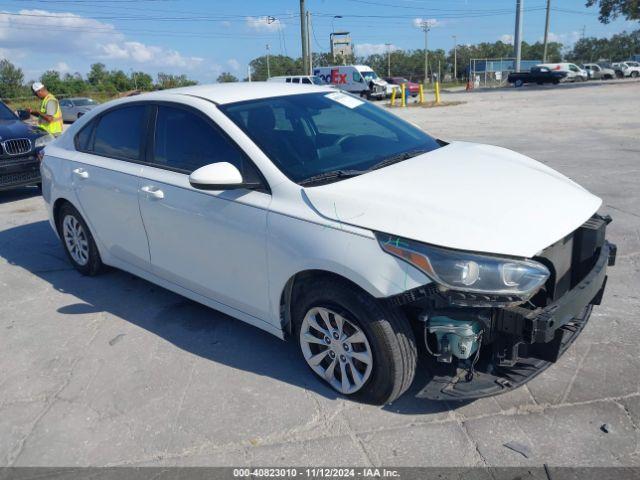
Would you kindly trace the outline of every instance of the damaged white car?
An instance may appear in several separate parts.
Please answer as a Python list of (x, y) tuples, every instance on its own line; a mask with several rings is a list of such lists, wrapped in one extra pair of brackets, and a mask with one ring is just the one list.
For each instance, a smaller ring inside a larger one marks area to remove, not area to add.
[(593, 308), (603, 297), (607, 265), (614, 264), (616, 248), (604, 239), (609, 218), (597, 214), (602, 201), (557, 172), (525, 156), (494, 146), (437, 140), (381, 108), (331, 88), (270, 83), (243, 83), (191, 87), (147, 94), (102, 105), (83, 116), (47, 149), (42, 165), (43, 193), (52, 223), (74, 267), (85, 275), (96, 275), (103, 264), (120, 268), (300, 345), (301, 357), (316, 375), (340, 393), (376, 404), (392, 402), (418, 381), (417, 396), (433, 399), (470, 399), (504, 392), (522, 385), (556, 361), (582, 330)]

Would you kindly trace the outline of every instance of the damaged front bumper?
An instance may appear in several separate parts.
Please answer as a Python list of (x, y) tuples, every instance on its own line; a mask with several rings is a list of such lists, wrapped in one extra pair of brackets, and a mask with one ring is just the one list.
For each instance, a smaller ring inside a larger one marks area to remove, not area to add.
[(496, 318), (497, 328), (508, 337), (511, 329), (513, 336), (523, 340), (515, 343), (503, 342), (513, 347), (505, 349), (502, 355), (498, 354), (498, 361), (488, 362), (484, 365), (480, 364), (470, 373), (469, 369), (457, 367), (451, 364), (438, 363), (433, 366), (430, 379), (426, 386), (418, 393), (417, 397), (438, 400), (459, 400), (479, 398), (499, 394), (517, 388), (532, 379), (554, 363), (566, 350), (577, 337), (588, 321), (592, 306), (600, 304), (606, 284), (606, 267), (614, 264), (616, 247), (605, 241), (595, 265), (591, 271), (581, 282), (555, 302), (544, 308), (532, 310), (516, 307), (502, 309)]
[(552, 274), (545, 286), (529, 301), (520, 305), (465, 307), (456, 306), (456, 291), (443, 291), (433, 284), (403, 294), (390, 300), (404, 309), (420, 321), (417, 336), (424, 338), (426, 380), (416, 397), (437, 400), (462, 400), (479, 398), (499, 394), (517, 388), (532, 379), (554, 363), (578, 336), (588, 321), (593, 305), (600, 305), (606, 284), (607, 267), (615, 264), (617, 247), (605, 240), (606, 226), (612, 219), (596, 215), (567, 237), (544, 250), (536, 260), (547, 264)]

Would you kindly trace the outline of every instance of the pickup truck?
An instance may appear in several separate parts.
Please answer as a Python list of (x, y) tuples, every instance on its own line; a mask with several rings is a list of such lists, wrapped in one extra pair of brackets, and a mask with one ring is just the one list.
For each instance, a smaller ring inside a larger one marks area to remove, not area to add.
[(539, 84), (550, 83), (557, 84), (568, 75), (566, 71), (551, 70), (546, 67), (532, 67), (529, 72), (514, 72), (509, 74), (508, 78), (508, 82), (513, 84), (517, 87), (519, 87), (526, 83), (535, 83)]

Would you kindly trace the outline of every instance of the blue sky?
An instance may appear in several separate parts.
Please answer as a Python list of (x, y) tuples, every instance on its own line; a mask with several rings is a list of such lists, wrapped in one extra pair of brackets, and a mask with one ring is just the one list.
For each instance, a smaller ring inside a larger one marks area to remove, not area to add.
[[(267, 43), (272, 53), (300, 56), (299, 0), (258, 1), (178, 0), (0, 0), (0, 55), (22, 67), (28, 80), (34, 79), (47, 69), (86, 73), (90, 64), (99, 61), (111, 68), (157, 72), (183, 73), (202, 82), (212, 82), (221, 71), (229, 71), (240, 77), (246, 76), (248, 60), (265, 53)], [(313, 19), (313, 51), (328, 51), (328, 35), (333, 30), (350, 30), (358, 55), (385, 51), (385, 43), (404, 49), (423, 48), (424, 34), (414, 25), (426, 19), (432, 24), (428, 47), (450, 49), (455, 35), (459, 44), (512, 39), (516, 0), (306, 0)], [(640, 27), (639, 23), (620, 20), (604, 25), (598, 22), (596, 9), (584, 7), (585, 0), (552, 0), (551, 37), (569, 46), (585, 32), (587, 36), (606, 36)], [(531, 42), (542, 39), (546, 0), (524, 0), (524, 40)]]

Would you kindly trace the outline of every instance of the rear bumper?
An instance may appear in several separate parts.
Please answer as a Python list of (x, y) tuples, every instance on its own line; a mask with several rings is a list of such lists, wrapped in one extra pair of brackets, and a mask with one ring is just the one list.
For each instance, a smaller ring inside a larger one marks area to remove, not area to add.
[(418, 393), (417, 397), (438, 400), (462, 400), (479, 398), (499, 394), (518, 387), (529, 381), (553, 364), (575, 340), (588, 321), (593, 305), (600, 305), (606, 284), (606, 268), (615, 263), (616, 247), (608, 242), (604, 242), (597, 260), (591, 271), (575, 287), (553, 303), (543, 308), (532, 310), (516, 307), (503, 309), (498, 320), (503, 325), (509, 325), (514, 330), (526, 332), (525, 338), (529, 353), (518, 357), (512, 366), (493, 366), (485, 371), (479, 369), (469, 378), (467, 371), (460, 369), (452, 373), (449, 365), (435, 364), (429, 368), (431, 376), (426, 386)]
[(8, 159), (0, 159), (0, 190), (4, 190), (18, 187), (26, 185), (33, 185), (41, 182), (40, 167), (40, 163), (37, 158), (35, 151), (30, 154), (25, 156), (6, 158)]

